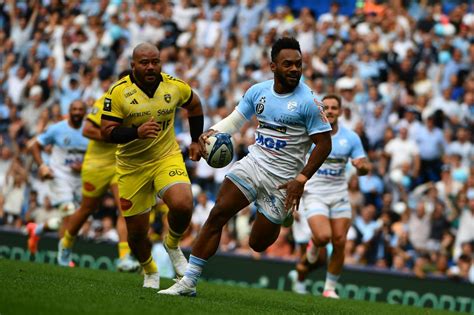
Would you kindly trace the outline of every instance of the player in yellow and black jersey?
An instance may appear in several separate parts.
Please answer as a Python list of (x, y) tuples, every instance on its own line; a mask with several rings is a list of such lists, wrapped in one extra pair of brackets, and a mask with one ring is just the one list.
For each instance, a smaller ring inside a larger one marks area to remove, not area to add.
[(118, 143), (116, 156), (118, 181), (122, 212), (126, 220), (129, 237), (130, 248), (145, 270), (145, 278), (144, 287), (159, 288), (159, 277), (156, 265), (151, 256), (151, 247), (147, 234), (149, 223), (149, 211), (156, 201), (156, 193), (168, 207), (169, 232), (164, 241), (164, 245), (170, 257), (178, 277), (183, 277), (187, 262), (178, 244), (191, 219), (193, 207), (193, 200), (190, 182), (179, 146), (175, 138), (174, 127), (175, 108), (182, 107), (187, 110), (192, 141), (189, 150), (191, 160), (196, 161), (200, 159), (198, 139), (203, 129), (203, 114), (200, 100), (187, 83), (161, 72), (159, 50), (151, 44), (145, 43), (135, 47), (131, 61), (132, 74), (116, 82), (109, 90), (104, 100), (101, 128), (102, 135), (111, 142)]
[[(71, 261), (72, 249), (75, 238), (88, 217), (96, 210), (101, 199), (110, 187), (113, 193), (119, 208), (120, 204), (116, 177), (115, 154), (117, 145), (113, 143), (104, 142), (100, 132), (100, 128), (103, 104), (105, 97), (105, 93), (101, 98), (97, 100), (92, 108), (91, 112), (87, 115), (83, 130), (83, 135), (90, 139), (81, 169), (82, 189), (82, 200), (80, 208), (73, 214), (67, 224), (64, 236), (59, 242), (58, 263), (64, 266), (68, 266)], [(130, 251), (127, 240), (127, 232), (124, 218), (119, 214), (117, 225), (117, 230), (119, 237), (119, 261), (117, 266), (119, 271), (135, 271), (139, 269), (140, 265), (129, 255)], [(120, 73), (119, 78), (122, 78), (132, 72), (128, 70)]]

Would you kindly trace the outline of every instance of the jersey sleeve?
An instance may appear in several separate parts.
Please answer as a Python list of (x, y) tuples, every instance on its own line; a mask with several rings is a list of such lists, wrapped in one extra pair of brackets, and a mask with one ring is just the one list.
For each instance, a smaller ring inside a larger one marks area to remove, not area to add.
[(236, 110), (240, 113), (248, 120), (250, 120), (255, 113), (254, 104), (253, 100), (254, 100), (255, 91), (255, 87), (250, 87), (243, 96), (236, 108)]
[(102, 125), (101, 124), (102, 108), (104, 103), (105, 95), (96, 101), (92, 107), (91, 112), (85, 117), (95, 125), (98, 126)]
[(37, 136), (37, 140), (41, 146), (47, 146), (45, 145), (55, 144), (55, 136), (57, 128), (57, 126), (56, 124), (49, 127), (48, 127), (46, 131)]
[(176, 78), (175, 83), (178, 88), (179, 93), (181, 102), (180, 103), (179, 107), (180, 106), (186, 105), (191, 101), (193, 93), (191, 87), (185, 82), (178, 79), (177, 80)]
[(351, 155), (351, 159), (357, 159), (366, 157), (366, 155), (363, 147), (362, 142), (360, 138), (357, 134), (353, 133), (351, 137), (352, 148)]
[(103, 99), (103, 104), (98, 106), (102, 106), (102, 112), (101, 119), (116, 121), (121, 123), (126, 116), (123, 109), (124, 107), (124, 99), (122, 91), (124, 91), (120, 87), (120, 83), (113, 85), (105, 95)]
[(316, 102), (318, 101), (309, 100), (304, 104), (302, 113), (303, 115), (305, 125), (309, 135), (311, 135), (328, 131), (331, 131), (332, 129), (326, 117), (322, 103)]

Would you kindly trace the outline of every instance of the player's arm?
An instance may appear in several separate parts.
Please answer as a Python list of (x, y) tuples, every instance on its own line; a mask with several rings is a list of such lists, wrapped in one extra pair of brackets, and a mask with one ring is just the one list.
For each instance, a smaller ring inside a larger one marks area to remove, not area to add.
[(100, 141), (104, 141), (104, 139), (102, 136), (100, 127), (92, 122), (91, 120), (87, 119), (86, 119), (84, 123), (84, 125), (82, 133), (83, 136), (90, 139)]
[(352, 165), (356, 168), (358, 177), (359, 176), (362, 176), (367, 175), (372, 166), (371, 165), (371, 164), (366, 157), (361, 157), (363, 158), (353, 159), (352, 161)]
[(278, 189), (286, 189), (287, 193), (285, 204), (286, 209), (290, 209), (297, 210), (299, 206), (299, 202), (304, 190), (304, 186), (306, 183), (322, 165), (332, 150), (332, 145), (330, 131), (324, 131), (326, 132), (317, 133), (309, 136), (316, 146), (312, 151), (306, 164), (300, 173), (293, 179), (284, 184), (279, 186)]
[(53, 177), (53, 174), (51, 170), (44, 162), (41, 156), (42, 148), (42, 146), (38, 140), (39, 139), (34, 139), (31, 145), (30, 150), (31, 153), (35, 162), (36, 162), (39, 167), (38, 171), (39, 173), (40, 178), (45, 179), (49, 179)]
[(204, 119), (202, 107), (200, 99), (196, 93), (192, 93), (190, 98), (182, 107), (186, 109), (188, 114), (188, 119), (190, 131), (192, 142), (190, 146), (189, 151), (190, 159), (194, 161), (198, 161), (202, 155), (200, 151), (199, 142), (199, 136), (203, 133)]

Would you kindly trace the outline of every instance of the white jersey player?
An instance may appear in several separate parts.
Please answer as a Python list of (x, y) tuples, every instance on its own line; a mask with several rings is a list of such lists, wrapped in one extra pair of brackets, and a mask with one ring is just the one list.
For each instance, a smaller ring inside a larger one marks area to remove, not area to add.
[[(354, 132), (337, 124), (337, 119), (341, 112), (341, 99), (336, 95), (327, 95), (323, 99), (326, 114), (332, 128), (331, 134), (332, 144), (332, 150), (329, 156), (313, 177), (306, 183), (304, 193), (300, 205), (300, 214), (306, 217), (313, 235), (312, 241), (303, 260), (300, 264), (304, 264), (307, 258), (307, 263), (312, 264), (316, 262), (320, 248), (325, 247), (328, 243), (332, 243), (333, 250), (329, 262), (323, 296), (327, 297), (338, 298), (335, 290), (335, 286), (341, 273), (344, 260), (344, 250), (347, 233), (351, 223), (352, 212), (349, 200), (345, 170), (349, 158), (357, 170), (358, 175), (365, 175), (371, 166), (367, 159), (359, 136)], [(301, 269), (296, 267), (300, 274), (294, 289), (300, 293), (304, 292), (304, 283)]]
[[(59, 208), (63, 221), (70, 215), (74, 213), (76, 206), (74, 205), (80, 201), (81, 181), (80, 173), (82, 165), (83, 157), (86, 151), (89, 140), (82, 135), (82, 124), (86, 111), (86, 106), (82, 101), (76, 100), (70, 106), (68, 119), (64, 120), (52, 125), (43, 133), (38, 136), (32, 147), (32, 153), (35, 160), (39, 167), (39, 176), (44, 179), (51, 179), (52, 204)], [(54, 228), (42, 225), (35, 225), (31, 224), (27, 226), (30, 236), (29, 245), (30, 249), (36, 249), (36, 244), (38, 240), (38, 235), (42, 233), (43, 229)], [(52, 145), (52, 151), (48, 166), (44, 163), (41, 154), (42, 149), (48, 145)]]
[[(272, 48), (271, 56), (272, 60), (271, 67), (274, 74), (274, 79), (254, 85), (246, 93), (234, 112), (214, 126), (200, 137), (201, 153), (205, 154), (205, 146), (208, 136), (218, 131), (232, 134), (240, 129), (245, 122), (255, 115), (259, 123), (256, 133), (256, 143), (249, 147), (249, 155), (234, 164), (223, 183), (217, 197), (216, 202), (194, 245), (184, 277), (169, 289), (159, 292), (163, 294), (192, 296), (196, 294), (196, 284), (206, 262), (217, 250), (223, 226), (239, 211), (254, 201), (258, 211), (250, 235), (249, 244), (252, 249), (258, 252), (266, 250), (278, 237), (281, 225), (298, 206), (306, 182), (317, 170), (324, 161), (331, 150), (330, 132), (331, 128), (325, 116), (321, 104), (314, 100), (313, 93), (304, 83), (300, 82), (302, 71), (302, 59), (299, 44), (294, 38), (283, 38), (276, 41)], [(305, 164), (305, 157), (312, 143), (318, 144)]]

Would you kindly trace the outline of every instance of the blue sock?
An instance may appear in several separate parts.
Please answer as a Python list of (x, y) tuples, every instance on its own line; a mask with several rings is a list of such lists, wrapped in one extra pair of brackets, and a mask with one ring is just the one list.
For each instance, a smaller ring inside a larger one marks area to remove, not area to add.
[(43, 223), (39, 223), (39, 225), (38, 223), (35, 229), (35, 234), (37, 235), (41, 235), (44, 229), (44, 225)]
[(187, 266), (183, 280), (193, 285), (194, 286), (196, 286), (198, 280), (207, 261), (205, 260), (192, 255), (190, 255), (189, 260), (189, 262)]

